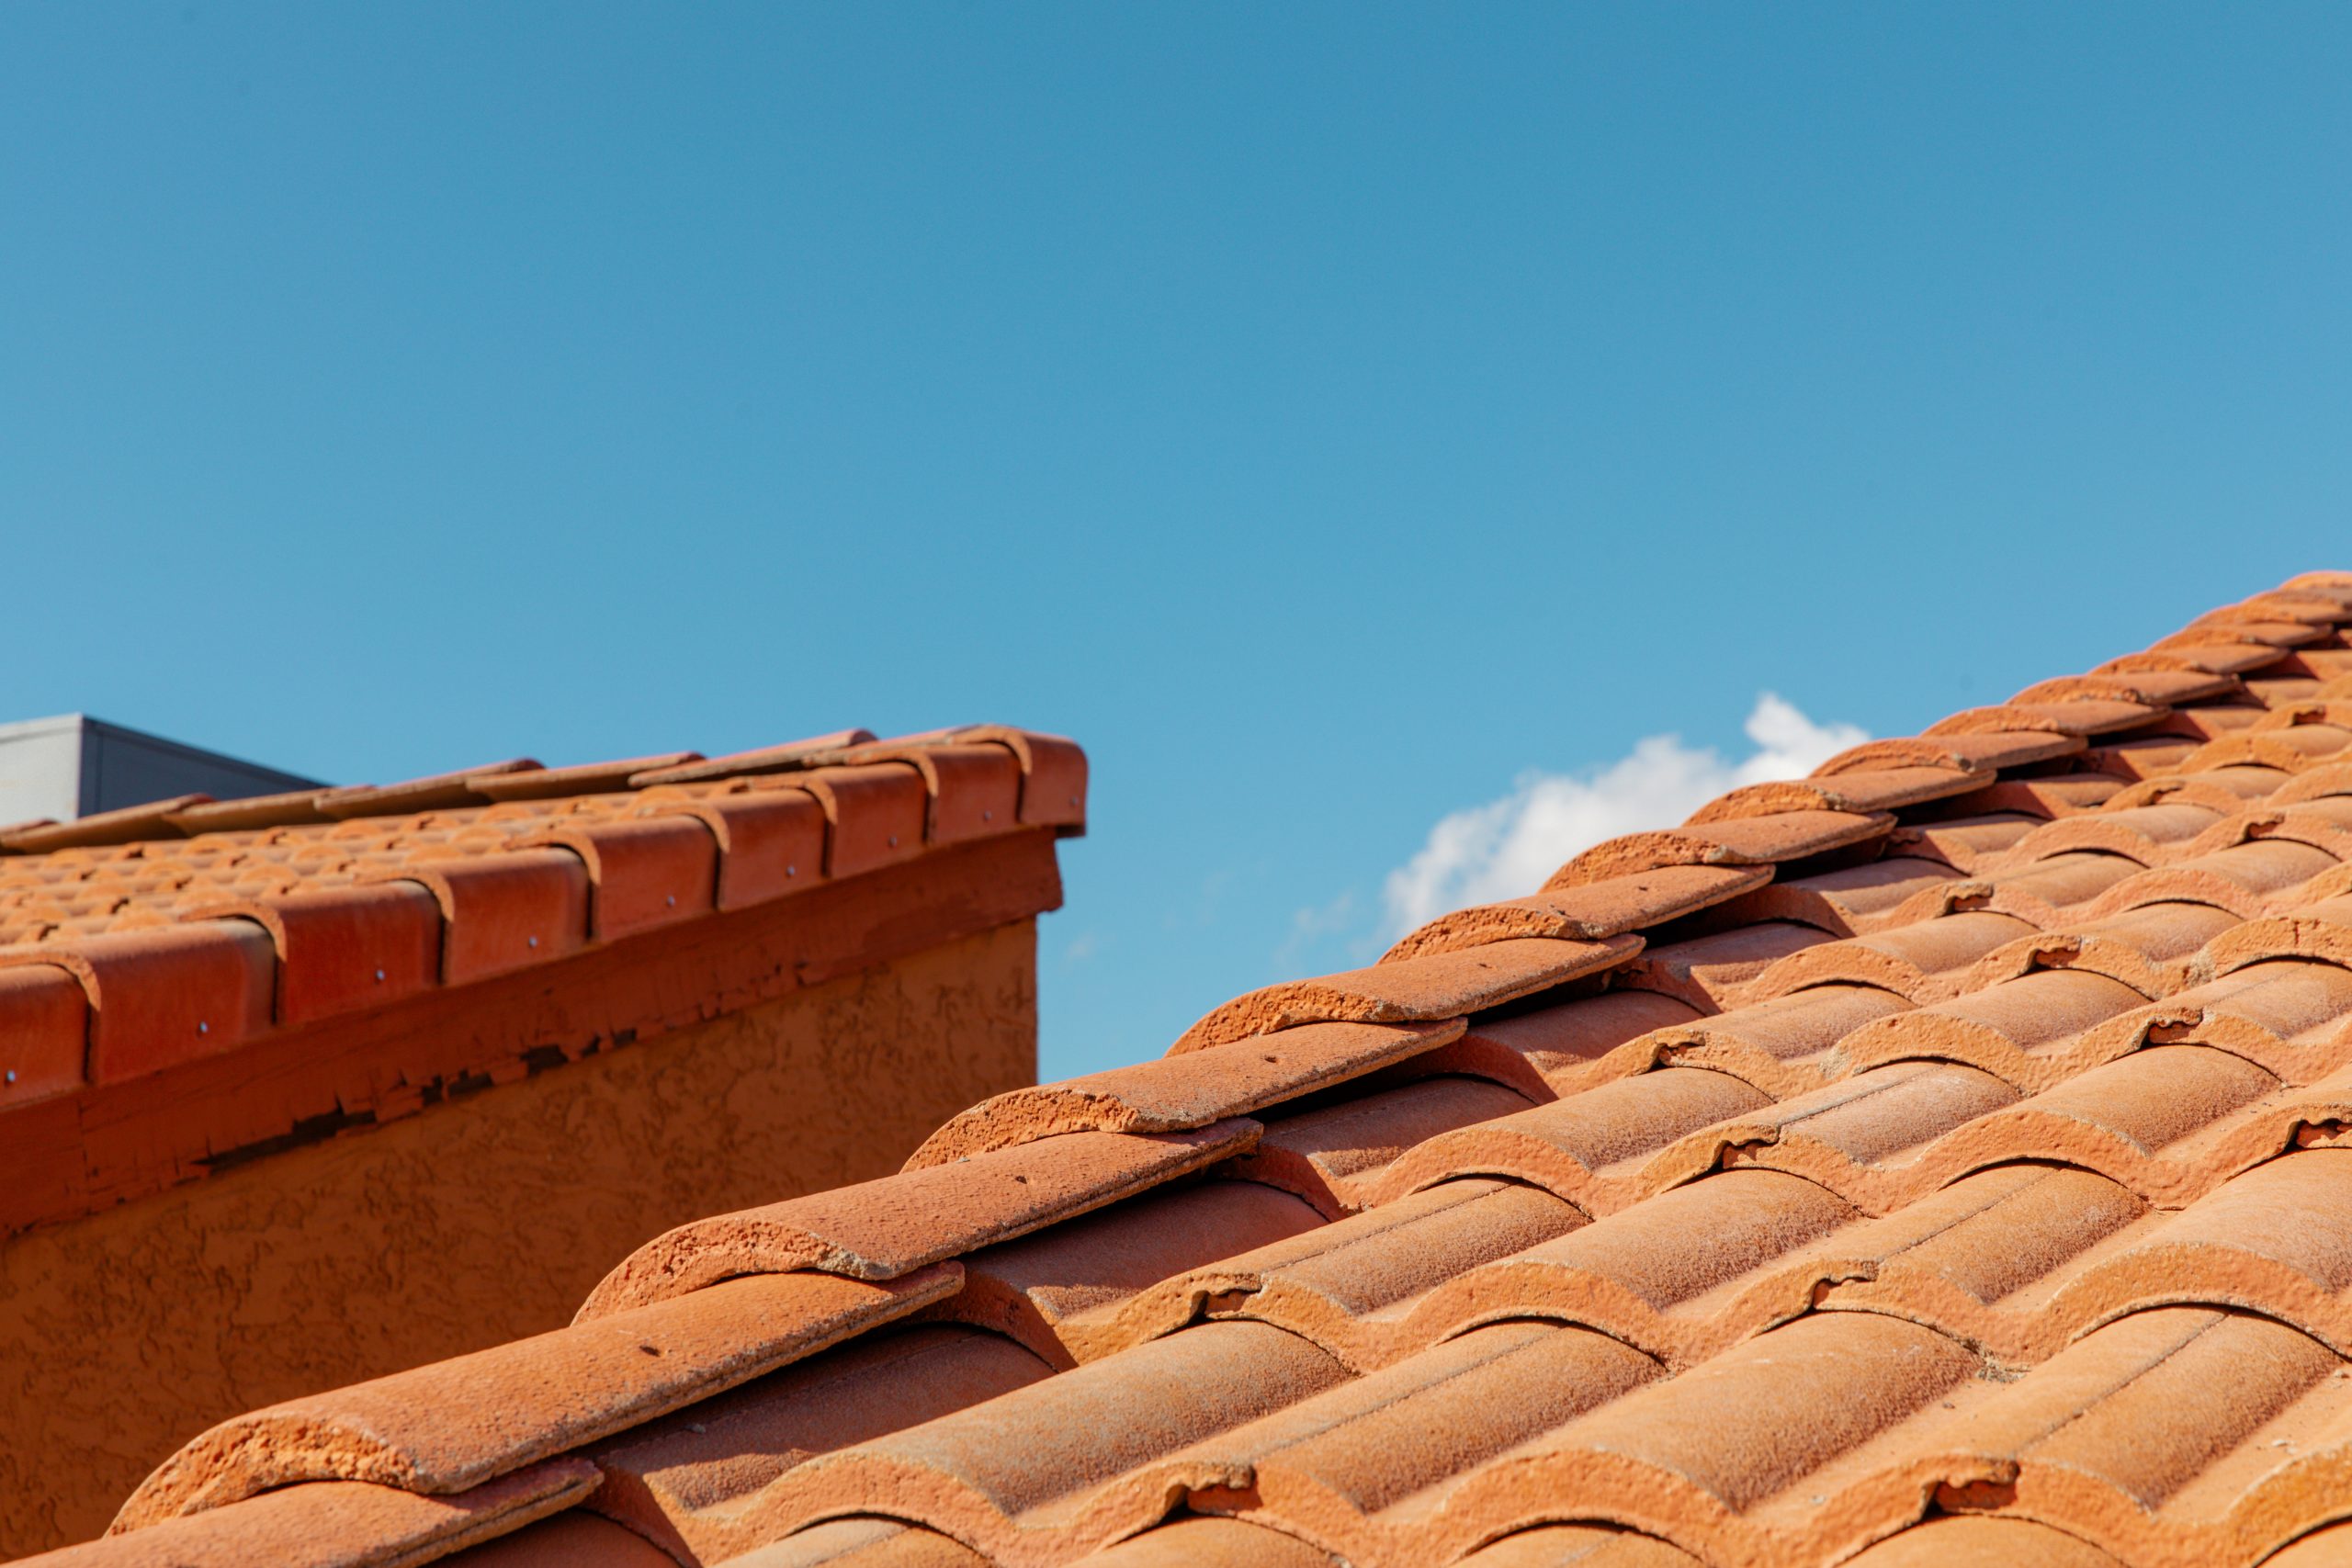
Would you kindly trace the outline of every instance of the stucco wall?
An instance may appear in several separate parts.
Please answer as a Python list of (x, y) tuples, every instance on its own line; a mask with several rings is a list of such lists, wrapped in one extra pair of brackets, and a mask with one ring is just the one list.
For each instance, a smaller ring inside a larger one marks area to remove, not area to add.
[(943, 1120), (991, 1093), (1035, 1080), (1035, 922), (1023, 920), (330, 1142), (286, 1152), (93, 1217), (0, 1240), (0, 1558), (95, 1536), (138, 1482), (183, 1441), (221, 1418), (267, 1404), (561, 1325), (605, 1271), (642, 1240), (684, 1220), (887, 1174)]

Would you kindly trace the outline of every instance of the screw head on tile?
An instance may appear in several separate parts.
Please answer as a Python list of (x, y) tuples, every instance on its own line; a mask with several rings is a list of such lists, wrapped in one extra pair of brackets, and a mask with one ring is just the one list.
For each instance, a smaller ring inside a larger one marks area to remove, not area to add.
[(899, 839), (897, 835), (893, 834), (888, 836), (888, 847), (896, 848), (899, 842)]
[(11, 1085), (16, 1084), (18, 1076), (15, 1069), (7, 1069), (5, 1075), (5, 1080), (6, 1084)]
[(197, 1025), (197, 1031), (200, 1035), (209, 1033), (209, 1022), (200, 1020)]
[(797, 876), (797, 865), (788, 863), (786, 869), (786, 874), (787, 877), (792, 877)]
[(526, 937), (526, 944), (529, 948), (536, 949), (538, 944), (538, 940), (536, 935)]
[(984, 821), (992, 821), (993, 818), (993, 810), (984, 809), (982, 816)]
[(374, 972), (374, 977), (377, 982), (381, 983), (385, 978), (385, 971), (380, 968), (377, 968)]
[(674, 895), (665, 897), (665, 903), (667, 907), (673, 908), (676, 906), (676, 898)]

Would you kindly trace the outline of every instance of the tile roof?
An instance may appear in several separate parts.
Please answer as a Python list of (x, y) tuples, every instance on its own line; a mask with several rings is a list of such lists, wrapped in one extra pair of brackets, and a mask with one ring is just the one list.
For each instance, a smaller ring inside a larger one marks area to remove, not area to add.
[(2144, 652), (1831, 760), (1808, 780), (1736, 790), (1680, 827), (1600, 845), (1526, 897), (1434, 920), (1368, 969), (1259, 990), (1210, 1011), (1161, 1060), (1000, 1097), (951, 1121), (894, 1178), (682, 1226), (621, 1262), (566, 1330), (235, 1419), (193, 1441), (127, 1501), (114, 1535), (55, 1560), (105, 1565), (274, 1555), (315, 1564), (412, 1563), (522, 1524), (455, 1562), (805, 1565), (1550, 1564), (2281, 1563), (2352, 1562), (2352, 574), (2316, 574), (2207, 615)]
[[(767, 982), (751, 969), (789, 964), (802, 982), (859, 964), (859, 952), (774, 953), (739, 937), (730, 954), (629, 973), (656, 932), (683, 941), (770, 910), (854, 895), (860, 874), (928, 856), (962, 870), (926, 892), (933, 904), (983, 901), (1011, 875), (990, 848), (1083, 831), (1086, 760), (1069, 740), (985, 725), (880, 742), (862, 729), (716, 760), (685, 753), (547, 770), (527, 759), (409, 781), (220, 803), (195, 796), (0, 832), (0, 1234), (87, 1211), (247, 1156), (311, 1131), (403, 1114), (434, 1095), (518, 1076), (667, 1023), (722, 1010)], [(598, 1037), (545, 1027), (543, 989), (578, 999), (589, 969), (639, 995), (596, 1013)], [(483, 982), (524, 980), (510, 1040), (482, 1013)], [(827, 940), (854, 947), (861, 924), (838, 909)], [(1049, 889), (1028, 889), (1021, 917), (1058, 901)], [(910, 929), (904, 908), (865, 918)]]

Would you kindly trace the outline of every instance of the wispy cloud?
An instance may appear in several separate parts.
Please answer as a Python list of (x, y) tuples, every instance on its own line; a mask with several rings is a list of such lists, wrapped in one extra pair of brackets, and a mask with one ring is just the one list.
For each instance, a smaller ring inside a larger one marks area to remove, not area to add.
[(1603, 766), (1570, 774), (1527, 773), (1499, 800), (1451, 814), (1435, 825), (1422, 849), (1387, 878), (1383, 890), (1387, 934), (1396, 937), (1453, 908), (1530, 894), (1566, 860), (1611, 836), (1678, 824), (1708, 800), (1738, 785), (1802, 776), (1838, 752), (1868, 739), (1865, 731), (1847, 723), (1817, 724), (1786, 700), (1768, 691), (1760, 694), (1744, 728), (1756, 751), (1734, 761), (1712, 748), (1693, 748), (1673, 733), (1646, 737), (1627, 755)]

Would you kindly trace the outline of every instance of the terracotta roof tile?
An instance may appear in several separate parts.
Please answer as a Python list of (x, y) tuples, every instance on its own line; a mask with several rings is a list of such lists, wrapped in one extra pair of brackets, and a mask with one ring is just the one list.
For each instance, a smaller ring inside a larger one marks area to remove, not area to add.
[[(616, 1269), (582, 1317), (589, 1329), (779, 1279), (882, 1292), (962, 1269), (916, 1324), (878, 1326), (683, 1407), (560, 1371), (626, 1429), (551, 1416), (540, 1387), (472, 1427), (430, 1391), (380, 1419), (384, 1431), (515, 1434), (448, 1449), (458, 1482), (569, 1450), (603, 1467), (596, 1507), (686, 1556), (786, 1565), (1241, 1562), (1650, 1568), (2049, 1561), (2064, 1568), (2336, 1560), (2352, 1430), (2352, 729), (2327, 684), (2352, 677), (2352, 576), (2335, 574), (2218, 613), (2155, 649), (1832, 761), (1805, 784), (1743, 788), (1670, 828), (1600, 845), (1529, 895), (1431, 921), (1369, 969), (1259, 991), (1214, 1010), (1163, 1060), (1002, 1097), (954, 1120), (899, 1177), (683, 1228)], [(380, 837), (223, 840), (200, 868), (132, 842), (21, 858), (49, 874), (1, 882), (0, 918), (40, 924), (19, 1007), (55, 1042), (83, 1024), (81, 983), (38, 957), (185, 874), (215, 908), (228, 878), (266, 879), (304, 847), (339, 846), (335, 886), (419, 886), (414, 869), (566, 854), (604, 900), (606, 822), (693, 818), (717, 847), (716, 903), (740, 854), (759, 898), (819, 874), (809, 813), (877, 853), (852, 807), (930, 840), (1001, 811), (1008, 773), (959, 749), (998, 746), (1019, 760), (1021, 819), (1069, 794), (1054, 742), (956, 731), (928, 759), (841, 738), (639, 787), (537, 824), (461, 804)], [(293, 967), (303, 928), (264, 880), (239, 913)], [(317, 931), (345, 1004), (368, 927), (348, 910)], [(194, 1515), (232, 1517), (318, 1480)]]

